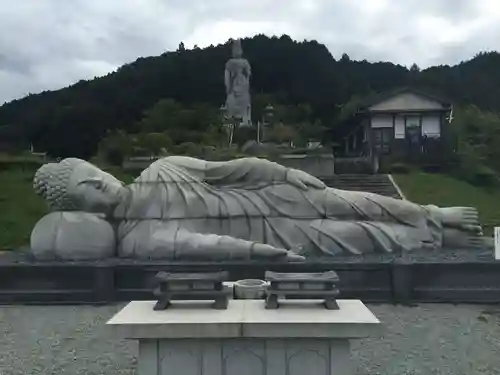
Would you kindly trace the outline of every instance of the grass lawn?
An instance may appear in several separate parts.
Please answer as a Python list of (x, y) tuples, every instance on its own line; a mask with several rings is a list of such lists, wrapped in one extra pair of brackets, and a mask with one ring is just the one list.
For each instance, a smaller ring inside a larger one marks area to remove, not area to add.
[(476, 207), (479, 212), (481, 222), (486, 235), (492, 235), (494, 226), (500, 226), (500, 190), (494, 191), (489, 191), (483, 188), (477, 187), (445, 175), (420, 172), (414, 172), (409, 174), (393, 175), (395, 180), (405, 195), (408, 200), (422, 204), (434, 204), (438, 206), (469, 206)]
[(31, 230), (35, 224), (47, 211), (47, 207), (44, 201), (36, 195), (32, 187), (33, 171), (10, 170), (0, 172), (0, 250), (8, 250), (29, 244), (29, 239)]

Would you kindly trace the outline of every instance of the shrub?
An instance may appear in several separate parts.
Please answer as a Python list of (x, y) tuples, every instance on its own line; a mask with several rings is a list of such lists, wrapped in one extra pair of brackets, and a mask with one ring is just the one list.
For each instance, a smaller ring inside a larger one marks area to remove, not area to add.
[(136, 145), (144, 149), (149, 151), (149, 155), (154, 156), (158, 156), (163, 153), (164, 150), (170, 149), (172, 145), (172, 141), (168, 135), (164, 133), (141, 133), (136, 136)]
[(179, 155), (190, 156), (194, 157), (201, 156), (203, 152), (202, 147), (192, 142), (186, 142), (182, 143), (172, 147), (172, 153), (175, 155)]
[(495, 171), (490, 168), (486, 166), (482, 165), (476, 170), (472, 176), (472, 180), (471, 183), (478, 186), (489, 187), (494, 187), (499, 185), (499, 180), (498, 176)]
[(104, 151), (104, 155), (107, 162), (114, 166), (121, 166), (124, 161), (125, 157), (125, 155), (123, 151), (120, 147), (110, 146)]
[(449, 166), (448, 166), (445, 164), (440, 164), (426, 163), (421, 166), (422, 171), (429, 173), (441, 173), (441, 172), (449, 170)]
[(213, 150), (215, 151), (210, 155), (210, 160), (215, 161), (226, 161), (244, 157), (247, 157), (248, 155), (239, 151), (237, 148), (220, 148), (220, 149)]
[(134, 146), (132, 149), (131, 156), (138, 157), (149, 157), (151, 156), (151, 152), (143, 147), (138, 146)]
[(105, 160), (111, 164), (116, 166), (121, 165), (126, 157), (132, 154), (133, 143), (132, 137), (123, 131), (118, 130), (114, 132), (110, 133), (103, 139), (101, 141), (99, 145), (99, 153), (103, 156)]
[(0, 171), (11, 170), (21, 170), (32, 171), (36, 170), (40, 167), (45, 163), (45, 159), (38, 158), (18, 156), (12, 156), (8, 155), (6, 156), (0, 156)]
[(460, 179), (469, 183), (476, 186), (489, 187), (494, 187), (500, 185), (500, 180), (498, 174), (492, 169), (485, 165), (480, 163), (476, 163), (468, 162), (464, 161), (455, 167), (452, 171), (451, 175), (458, 179)]

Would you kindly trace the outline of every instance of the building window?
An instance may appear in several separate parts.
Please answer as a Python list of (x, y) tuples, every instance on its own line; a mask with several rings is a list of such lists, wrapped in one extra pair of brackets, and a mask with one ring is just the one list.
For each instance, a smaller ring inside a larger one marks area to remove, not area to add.
[(420, 118), (415, 116), (410, 116), (412, 117), (407, 117), (406, 123), (406, 127), (409, 128), (420, 128)]
[(377, 128), (373, 130), (373, 142), (374, 150), (379, 154), (389, 154), (391, 150), (391, 145), (393, 138), (393, 128)]

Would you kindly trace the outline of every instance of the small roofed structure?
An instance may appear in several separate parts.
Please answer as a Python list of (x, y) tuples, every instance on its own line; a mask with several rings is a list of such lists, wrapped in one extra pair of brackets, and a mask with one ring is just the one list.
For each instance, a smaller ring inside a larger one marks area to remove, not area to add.
[(450, 136), (449, 128), (452, 117), (453, 107), (451, 101), (411, 88), (403, 88), (391, 92), (382, 94), (371, 100), (366, 102), (349, 116), (337, 127), (335, 137), (338, 145), (335, 151), (336, 157), (381, 157), (390, 156), (392, 160), (399, 160), (403, 161), (421, 159), (423, 155), (429, 161), (437, 161), (445, 154), (443, 147)]

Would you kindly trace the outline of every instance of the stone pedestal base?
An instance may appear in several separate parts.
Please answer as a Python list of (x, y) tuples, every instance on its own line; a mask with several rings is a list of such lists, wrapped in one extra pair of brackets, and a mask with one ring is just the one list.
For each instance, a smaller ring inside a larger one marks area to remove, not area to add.
[(139, 375), (277, 375), (351, 375), (355, 373), (351, 360), (348, 339), (331, 340), (325, 339), (228, 339), (212, 340), (179, 339), (175, 340), (139, 340)]
[(205, 303), (178, 303), (163, 311), (153, 311), (154, 301), (133, 301), (107, 323), (125, 338), (139, 339), (138, 375), (323, 375), (351, 375), (355, 373), (353, 364), (351, 363), (349, 339), (367, 337), (377, 333), (381, 322), (358, 300), (338, 300), (339, 310), (327, 310), (321, 305), (307, 301), (284, 303), (276, 310), (266, 310), (264, 300), (230, 300), (228, 310), (214, 310)]

